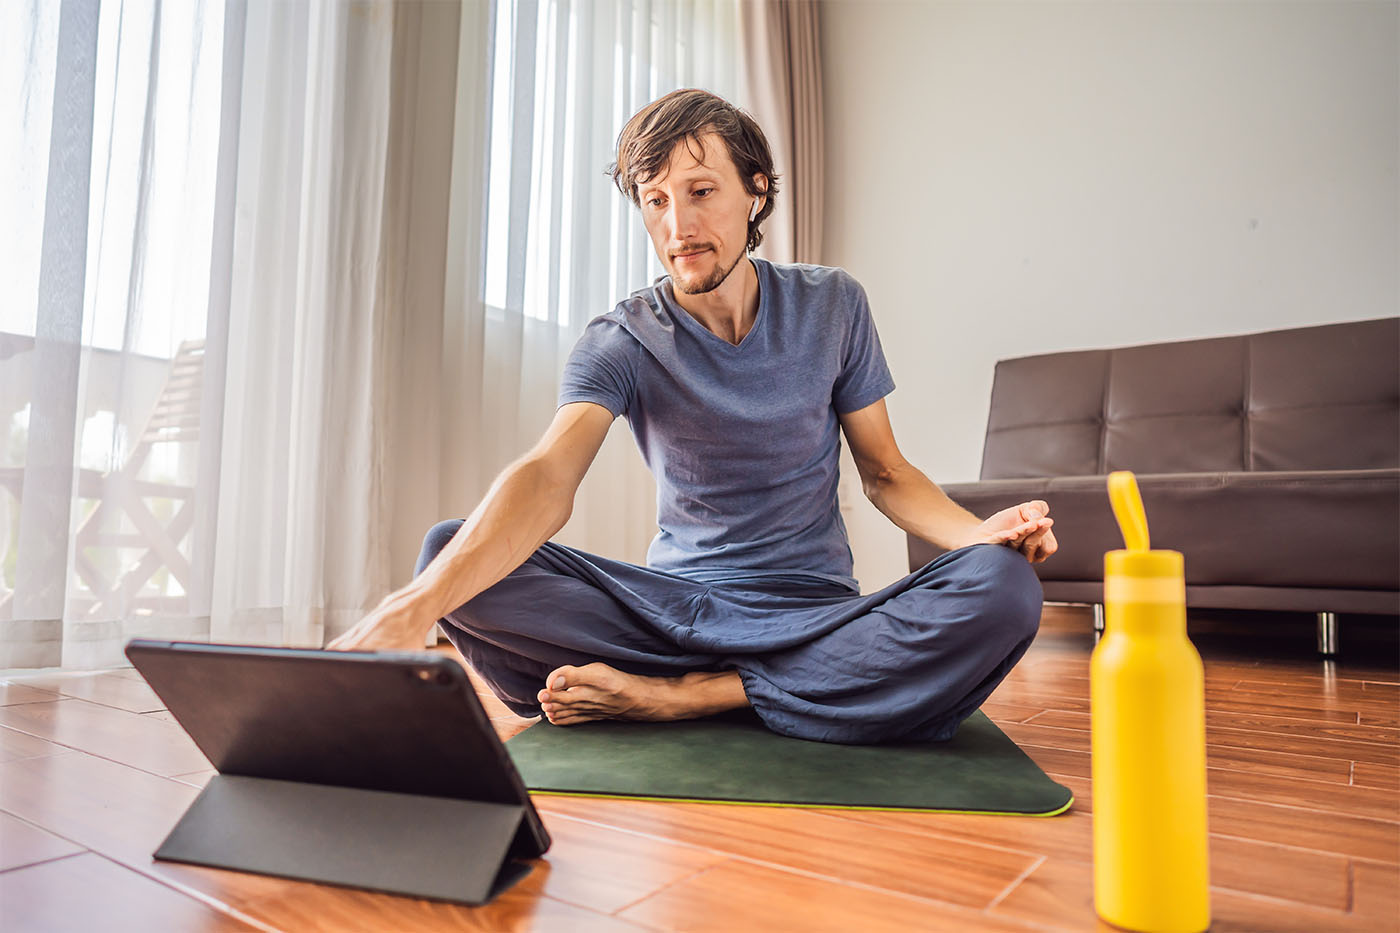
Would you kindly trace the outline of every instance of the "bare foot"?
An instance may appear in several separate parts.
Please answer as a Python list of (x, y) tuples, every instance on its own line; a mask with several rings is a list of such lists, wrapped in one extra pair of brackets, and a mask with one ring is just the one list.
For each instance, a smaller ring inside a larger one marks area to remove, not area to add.
[(693, 672), (673, 678), (626, 674), (600, 662), (580, 666), (563, 666), (550, 673), (537, 697), (547, 718), (555, 725), (568, 725), (603, 719), (667, 721), (701, 717), (749, 705), (737, 671)]

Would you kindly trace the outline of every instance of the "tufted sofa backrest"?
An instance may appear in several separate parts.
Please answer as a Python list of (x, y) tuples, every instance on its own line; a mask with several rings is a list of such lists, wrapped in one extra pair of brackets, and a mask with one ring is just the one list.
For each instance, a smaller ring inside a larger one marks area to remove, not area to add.
[(1061, 352), (1000, 361), (996, 367), (980, 477), (985, 480), (1073, 475), (1102, 475), (1122, 468), (1144, 473), (1400, 468), (1400, 318), (1384, 318), (1232, 336), (1100, 350)]

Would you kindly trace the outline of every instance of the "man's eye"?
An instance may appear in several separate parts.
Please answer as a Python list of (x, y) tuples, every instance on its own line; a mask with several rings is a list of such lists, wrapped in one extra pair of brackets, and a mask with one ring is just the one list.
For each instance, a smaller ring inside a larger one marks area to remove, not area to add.
[(649, 198), (645, 203), (649, 206), (657, 206), (660, 202), (660, 198)]
[(703, 196), (709, 192), (713, 191), (713, 188), (703, 188), (698, 190), (694, 193), (698, 196)]

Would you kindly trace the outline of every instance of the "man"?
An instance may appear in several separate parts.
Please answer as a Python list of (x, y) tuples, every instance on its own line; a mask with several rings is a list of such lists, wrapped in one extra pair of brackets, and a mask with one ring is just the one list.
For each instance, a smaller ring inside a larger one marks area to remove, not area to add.
[[(1057, 550), (1045, 501), (1026, 502), (983, 521), (955, 504), (899, 453), (882, 400), (893, 388), (863, 290), (844, 270), (806, 265), (780, 265), (749, 257), (779, 192), (766, 140), (752, 119), (713, 94), (684, 89), (655, 101), (631, 119), (620, 135), (613, 179), (639, 210), (666, 275), (590, 323), (565, 366), (556, 418), (536, 446), (502, 473), (469, 519), (441, 523), (428, 532), (416, 577), (331, 646), (349, 649), (413, 649), (438, 619), (457, 648), (513, 711), (567, 725), (603, 718), (676, 720), (750, 706), (775, 732), (839, 743), (950, 738), (1025, 653), (1038, 627), (1043, 593), (1031, 567)], [(615, 417), (624, 415), (658, 484), (658, 533), (643, 568), (548, 543), (569, 518), (575, 493)], [(868, 497), (894, 524), (951, 551), (881, 592), (860, 596), (836, 496), (840, 433), (850, 446)]]

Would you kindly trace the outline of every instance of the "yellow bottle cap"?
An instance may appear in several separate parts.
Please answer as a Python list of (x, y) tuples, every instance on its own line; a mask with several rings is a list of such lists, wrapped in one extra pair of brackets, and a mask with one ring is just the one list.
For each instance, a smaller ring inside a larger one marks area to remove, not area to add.
[[(1169, 587), (1149, 586), (1136, 597), (1158, 602), (1157, 591), (1178, 593), (1184, 579), (1184, 558), (1180, 552), (1166, 549), (1151, 550), (1147, 521), (1135, 475), (1130, 471), (1116, 471), (1108, 475), (1108, 491), (1111, 505), (1127, 546), (1125, 550), (1115, 550), (1105, 553), (1105, 598), (1112, 599), (1111, 591), (1125, 598), (1135, 599), (1120, 585), (1127, 582), (1124, 578), (1136, 578), (1145, 581), (1164, 578), (1175, 582)], [(1130, 592), (1137, 595), (1137, 588)]]
[(1178, 578), (1184, 577), (1184, 558), (1181, 552), (1164, 549), (1149, 551), (1113, 550), (1105, 553), (1105, 576), (1123, 576), (1153, 578), (1167, 577)]

